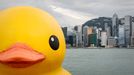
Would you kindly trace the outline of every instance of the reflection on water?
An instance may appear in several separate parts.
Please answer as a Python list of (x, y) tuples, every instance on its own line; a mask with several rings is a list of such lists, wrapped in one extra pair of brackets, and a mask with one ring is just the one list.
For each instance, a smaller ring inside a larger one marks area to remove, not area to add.
[(73, 75), (134, 75), (134, 49), (67, 49), (67, 54), (63, 65), (64, 67), (65, 68), (71, 72), (72, 72)]

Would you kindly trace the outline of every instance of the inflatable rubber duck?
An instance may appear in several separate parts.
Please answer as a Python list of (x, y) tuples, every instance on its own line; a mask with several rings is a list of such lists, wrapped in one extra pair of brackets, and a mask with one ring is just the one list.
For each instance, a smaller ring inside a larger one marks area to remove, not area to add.
[(62, 64), (65, 54), (65, 43), (63, 33), (59, 25), (55, 19), (50, 15), (46, 12), (40, 9), (28, 6), (19, 6), (17, 7), (13, 7), (0, 11), (0, 75), (71, 75), (69, 72), (62, 68)]

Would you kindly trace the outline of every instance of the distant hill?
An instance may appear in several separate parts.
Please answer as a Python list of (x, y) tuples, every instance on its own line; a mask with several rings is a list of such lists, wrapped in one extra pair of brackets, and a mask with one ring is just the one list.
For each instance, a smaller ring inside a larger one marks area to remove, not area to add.
[(108, 17), (100, 17), (98, 18), (97, 18), (90, 20), (83, 24), (83, 28), (85, 26), (90, 26), (88, 27), (92, 26), (101, 27), (104, 31), (105, 24), (106, 24), (111, 27), (112, 25), (112, 18)]

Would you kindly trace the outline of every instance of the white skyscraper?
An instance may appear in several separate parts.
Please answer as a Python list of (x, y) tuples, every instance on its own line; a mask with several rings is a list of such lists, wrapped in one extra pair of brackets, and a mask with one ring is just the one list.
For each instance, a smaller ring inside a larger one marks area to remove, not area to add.
[(102, 46), (106, 47), (107, 45), (107, 32), (103, 31), (101, 33), (101, 46)]
[(131, 20), (131, 16), (127, 15), (128, 16), (125, 16), (124, 29), (125, 27), (125, 43), (127, 47), (129, 47), (131, 43), (131, 28), (132, 24)]

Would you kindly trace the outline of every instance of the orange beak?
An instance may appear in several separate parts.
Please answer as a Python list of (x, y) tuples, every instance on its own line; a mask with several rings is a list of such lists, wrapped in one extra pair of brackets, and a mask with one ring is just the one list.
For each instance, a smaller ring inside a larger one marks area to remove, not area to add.
[(36, 51), (35, 51), (31, 48), (30, 48), (27, 46), (23, 44), (18, 44), (18, 43), (14, 45), (10, 48), (2, 52), (0, 52), (0, 63), (7, 65), (14, 68), (23, 68), (31, 66), (40, 62), (44, 60), (45, 58), (46, 57), (42, 54)]

